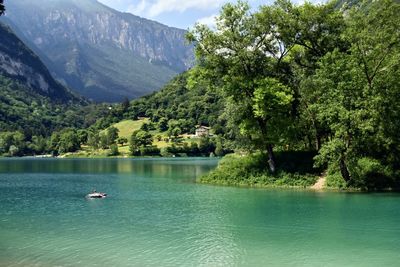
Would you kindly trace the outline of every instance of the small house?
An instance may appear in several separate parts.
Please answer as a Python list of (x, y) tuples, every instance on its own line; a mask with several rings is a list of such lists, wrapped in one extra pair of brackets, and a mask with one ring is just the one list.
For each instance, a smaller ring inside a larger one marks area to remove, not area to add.
[(195, 136), (198, 137), (205, 137), (209, 136), (210, 128), (211, 127), (201, 126), (197, 126), (195, 132)]

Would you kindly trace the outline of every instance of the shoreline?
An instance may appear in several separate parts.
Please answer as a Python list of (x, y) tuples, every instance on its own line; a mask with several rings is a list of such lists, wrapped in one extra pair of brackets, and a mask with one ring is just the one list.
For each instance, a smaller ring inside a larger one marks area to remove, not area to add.
[(318, 177), (318, 179), (316, 183), (309, 188), (316, 191), (323, 191), (326, 186), (326, 173), (323, 173), (322, 175)]
[[(360, 188), (342, 188), (326, 187), (326, 175), (325, 173), (317, 177), (316, 183), (309, 186), (304, 186), (284, 184), (274, 184), (250, 183), (244, 183), (218, 182), (217, 180), (207, 181), (201, 180), (204, 176), (196, 179), (196, 183), (201, 184), (214, 186), (231, 187), (254, 189), (267, 189), (292, 190), (316, 192), (360, 193), (400, 193), (400, 189), (389, 188), (377, 190), (364, 190)], [(202, 160), (214, 159), (221, 160), (221, 157), (208, 157), (200, 156), (194, 157), (184, 156), (173, 156), (169, 157), (157, 156), (130, 156), (126, 155), (114, 156), (107, 156), (103, 155), (93, 156), (82, 155), (82, 156), (64, 154), (59, 156), (43, 155), (15, 157), (7, 157), (1, 156), (0, 159), (4, 160), (11, 159), (58, 159), (62, 160), (75, 159), (84, 159), (88, 160), (93, 159), (137, 159), (135, 160), (146, 159), (148, 160), (157, 159), (161, 160), (166, 159), (172, 160), (173, 159), (179, 160), (190, 159), (204, 159)]]

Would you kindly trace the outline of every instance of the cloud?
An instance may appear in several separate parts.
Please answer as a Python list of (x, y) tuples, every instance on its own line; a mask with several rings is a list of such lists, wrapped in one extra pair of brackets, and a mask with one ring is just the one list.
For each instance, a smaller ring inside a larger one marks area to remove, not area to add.
[(212, 28), (216, 26), (216, 16), (217, 18), (218, 14), (213, 14), (213, 15), (201, 18), (196, 21), (196, 22), (200, 24), (204, 24)]
[(137, 15), (142, 15), (146, 12), (144, 12), (148, 6), (148, 4), (146, 0), (141, 0), (137, 5), (131, 4), (127, 7), (126, 12), (128, 12)]
[(209, 9), (213, 9), (217, 8), (221, 6), (221, 4), (225, 2), (225, 0), (187, 0), (183, 1), (179, 0), (157, 0), (150, 5), (148, 12), (149, 16), (155, 17), (163, 13), (171, 12), (176, 11), (180, 12), (184, 12), (189, 9), (205, 10)]
[[(139, 14), (148, 17), (153, 17), (153, 18), (165, 13), (178, 12), (182, 13), (190, 9), (195, 10), (199, 10), (215, 12), (215, 10), (220, 8), (224, 4), (228, 2), (236, 3), (236, 0), (97, 0), (100, 2), (117, 9), (123, 11), (129, 12), (137, 15)], [(249, 0), (249, 3), (255, 7), (261, 4), (272, 4), (275, 0)], [(323, 3), (328, 1), (326, 0), (309, 0), (310, 2), (315, 3)], [(294, 3), (301, 4), (307, 0), (292, 0)]]

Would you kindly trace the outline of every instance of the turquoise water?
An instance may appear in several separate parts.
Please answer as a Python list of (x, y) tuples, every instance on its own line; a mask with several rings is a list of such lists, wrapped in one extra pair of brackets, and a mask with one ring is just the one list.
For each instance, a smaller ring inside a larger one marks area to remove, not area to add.
[[(218, 161), (205, 159), (148, 160), (117, 159), (113, 160), (95, 159), (64, 160), (46, 159), (19, 159), (15, 160), (0, 160), (0, 266), (400, 266), (400, 194), (388, 194), (320, 193), (288, 190), (268, 190), (221, 187), (194, 184), (196, 177), (214, 168)], [(109, 198), (88, 200), (83, 197), (93, 188), (109, 193)]]

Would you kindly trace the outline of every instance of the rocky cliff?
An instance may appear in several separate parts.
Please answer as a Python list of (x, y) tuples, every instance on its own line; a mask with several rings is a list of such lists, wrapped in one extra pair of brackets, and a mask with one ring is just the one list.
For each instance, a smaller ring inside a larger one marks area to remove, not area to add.
[(3, 76), (17, 82), (23, 86), (24, 90), (50, 98), (53, 102), (65, 103), (71, 101), (79, 101), (75, 96), (59, 83), (55, 81), (46, 67), (36, 55), (14, 34), (10, 28), (0, 23), (0, 76)]
[(130, 98), (138, 97), (158, 89), (175, 75), (189, 68), (193, 62), (193, 49), (185, 44), (185, 30), (173, 28), (129, 14), (116, 11), (105, 6), (94, 0), (39, 0), (35, 1), (21, 0), (7, 1), (7, 18), (13, 21), (11, 27), (16, 28), (50, 60), (51, 68), (57, 78), (74, 90), (89, 98), (99, 101), (117, 101), (126, 96)]

